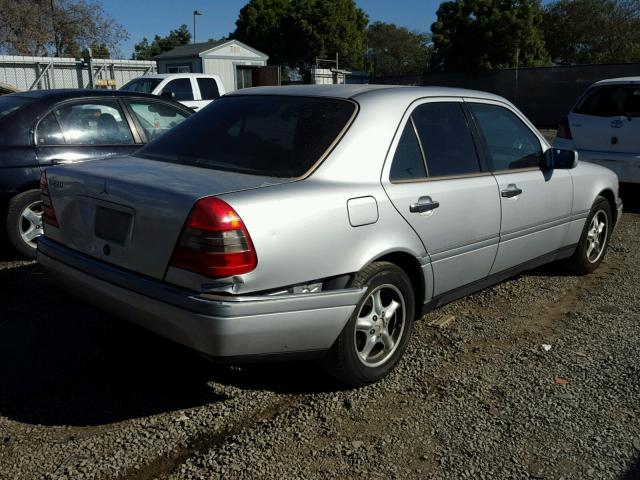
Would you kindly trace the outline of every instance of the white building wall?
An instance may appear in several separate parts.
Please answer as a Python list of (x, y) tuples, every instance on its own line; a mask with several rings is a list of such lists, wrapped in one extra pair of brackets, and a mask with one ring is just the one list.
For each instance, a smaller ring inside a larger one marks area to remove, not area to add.
[(220, 58), (216, 50), (216, 55), (212, 57), (202, 57), (203, 67), (203, 73), (208, 74), (214, 74), (219, 75), (227, 92), (236, 91), (236, 67), (242, 65), (259, 67), (266, 66), (266, 60), (262, 60), (256, 56), (255, 59), (234, 57)]

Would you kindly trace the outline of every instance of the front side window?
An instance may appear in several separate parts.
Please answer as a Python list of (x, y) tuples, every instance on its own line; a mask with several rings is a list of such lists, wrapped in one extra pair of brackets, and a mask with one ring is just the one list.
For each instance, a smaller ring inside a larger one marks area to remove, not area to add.
[(218, 86), (216, 80), (211, 78), (198, 78), (197, 81), (200, 90), (201, 96), (203, 100), (212, 100), (216, 99), (220, 97)]
[(356, 107), (352, 102), (343, 100), (289, 96), (240, 95), (220, 98), (205, 109), (193, 116), (141, 150), (138, 155), (147, 158), (214, 169), (274, 177), (292, 178), (301, 176), (310, 170), (336, 140), (352, 118)]
[(149, 78), (140, 78), (131, 81), (124, 85), (120, 90), (133, 92), (140, 93), (144, 93), (151, 94), (159, 84), (161, 81), (161, 79)]
[(57, 119), (55, 113), (51, 112), (41, 120), (37, 128), (36, 138), (38, 145), (63, 145), (65, 141), (63, 134)]
[(63, 105), (55, 109), (55, 113), (62, 131), (66, 144), (71, 145), (121, 145), (134, 143), (131, 131), (117, 103), (109, 101), (90, 101), (92, 102), (75, 103)]
[(618, 116), (640, 117), (640, 86), (613, 85), (597, 88), (586, 96), (579, 106), (575, 109), (575, 113), (593, 116), (605, 117)]
[(129, 104), (140, 125), (144, 131), (149, 142), (178, 125), (188, 117), (188, 114), (170, 105), (166, 105), (158, 102), (140, 101), (130, 101)]
[(495, 105), (486, 104), (470, 103), (469, 106), (476, 120), (478, 127), (486, 145), (487, 155), (492, 164), (492, 170), (497, 171), (540, 167), (542, 163), (543, 153), (539, 139), (516, 115), (506, 108)]
[(190, 78), (184, 78), (182, 79), (176, 79), (171, 81), (166, 85), (163, 88), (161, 93), (173, 92), (175, 95), (174, 99), (177, 101), (187, 101), (194, 100), (194, 97)]
[(473, 140), (462, 106), (456, 102), (435, 102), (421, 105), (414, 110), (412, 115), (426, 158), (428, 177), (458, 176), (479, 173), (480, 165)]
[(427, 177), (424, 161), (411, 119), (409, 119), (403, 131), (394, 155), (390, 173), (390, 181), (401, 181), (425, 179)]

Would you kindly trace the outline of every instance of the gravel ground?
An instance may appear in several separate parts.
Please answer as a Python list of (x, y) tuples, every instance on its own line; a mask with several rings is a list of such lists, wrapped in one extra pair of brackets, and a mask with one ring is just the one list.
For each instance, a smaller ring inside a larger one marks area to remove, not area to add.
[(435, 330), (418, 321), (408, 350), (398, 369), (386, 381), (362, 389), (344, 390), (321, 374), (311, 363), (275, 364), (252, 367), (215, 366), (184, 349), (65, 296), (33, 263), (16, 261), (8, 251), (0, 256), (0, 479), (118, 479), (123, 480), (237, 478), (411, 478), (538, 479), (640, 478), (640, 259), (637, 240), (640, 235), (640, 204), (637, 190), (624, 199), (630, 207), (614, 235), (607, 258), (596, 273), (585, 277), (566, 276), (556, 265), (536, 270), (435, 311), (426, 320), (449, 314), (456, 318), (445, 328)]

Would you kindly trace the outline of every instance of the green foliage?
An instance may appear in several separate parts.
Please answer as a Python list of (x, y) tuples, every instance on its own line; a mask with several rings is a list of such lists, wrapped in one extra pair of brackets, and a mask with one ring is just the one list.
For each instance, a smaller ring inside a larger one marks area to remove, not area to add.
[(110, 51), (117, 51), (117, 45), (128, 37), (127, 31), (105, 12), (101, 2), (94, 0), (0, 0), (0, 50), (21, 55), (44, 55), (80, 57), (83, 49), (89, 46), (104, 46), (100, 53), (108, 56)]
[(366, 47), (368, 19), (364, 11), (358, 8), (353, 0), (251, 0), (240, 12), (232, 37), (248, 44), (270, 55), (271, 63), (307, 70), (314, 62), (316, 57), (325, 57), (334, 58), (338, 53), (341, 67), (352, 68), (362, 68), (364, 55)]
[(426, 72), (428, 68), (432, 50), (430, 44), (430, 35), (423, 33), (410, 31), (406, 28), (383, 22), (375, 22), (368, 27), (368, 43), (367, 62), (370, 73), (377, 76), (394, 75), (418, 75)]
[(191, 34), (187, 25), (183, 24), (177, 29), (170, 31), (167, 36), (163, 37), (156, 34), (151, 44), (145, 36), (141, 42), (134, 45), (134, 53), (131, 59), (138, 60), (151, 60), (156, 56), (163, 52), (171, 50), (176, 47), (188, 44), (191, 39)]
[(559, 63), (572, 64), (640, 62), (640, 0), (559, 0), (545, 6), (543, 28), (547, 49), (553, 60)]
[(550, 64), (550, 60), (544, 45), (543, 35), (540, 27), (542, 22), (542, 9), (539, 0), (457, 0), (443, 2), (437, 12), (437, 20), (432, 26), (434, 53), (432, 60), (432, 68), (436, 70), (451, 71), (478, 71), (507, 68), (541, 66)]

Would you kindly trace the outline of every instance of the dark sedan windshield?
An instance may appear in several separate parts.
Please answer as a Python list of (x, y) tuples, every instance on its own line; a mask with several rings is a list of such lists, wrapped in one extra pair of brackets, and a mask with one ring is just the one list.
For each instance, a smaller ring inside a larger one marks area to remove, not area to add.
[(123, 86), (120, 90), (125, 91), (140, 93), (152, 93), (153, 91), (163, 79), (149, 78), (139, 78), (129, 82)]
[(25, 105), (32, 102), (33, 99), (26, 97), (14, 96), (0, 96), (0, 119), (12, 113), (20, 108)]
[(345, 100), (291, 96), (270, 96), (245, 95), (224, 97), (212, 103), (206, 108), (140, 151), (137, 155), (145, 158), (258, 175), (289, 178), (302, 176), (319, 160), (347, 125), (355, 110), (355, 104)]

